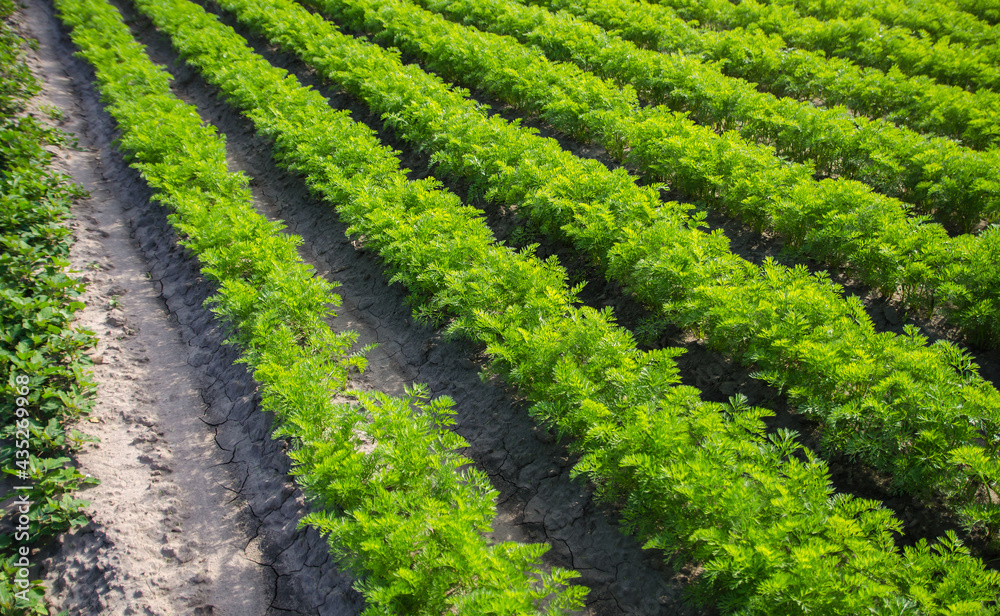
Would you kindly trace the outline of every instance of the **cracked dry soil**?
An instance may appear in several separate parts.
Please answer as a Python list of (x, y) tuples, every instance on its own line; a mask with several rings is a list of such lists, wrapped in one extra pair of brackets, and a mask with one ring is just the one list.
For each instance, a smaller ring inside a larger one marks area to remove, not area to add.
[[(364, 606), (351, 577), (338, 569), (318, 532), (296, 528), (309, 507), (290, 479), (285, 443), (270, 439), (271, 416), (258, 411), (255, 382), (235, 360), (239, 350), (223, 344), (227, 332), (201, 304), (214, 288), (201, 277), (196, 260), (179, 247), (162, 209), (149, 201), (149, 189), (112, 146), (116, 127), (100, 103), (89, 65), (72, 55), (75, 49), (48, 0), (32, 0), (19, 16), (22, 33), (40, 42), (29, 62), (44, 86), (37, 102), (64, 110), (63, 128), (77, 136), (80, 148), (58, 152), (56, 165), (91, 193), (76, 206), (71, 263), (90, 284), (78, 325), (94, 330), (99, 338), (93, 370), (99, 388), (95, 411), (80, 429), (102, 440), (76, 457), (81, 470), (102, 480), (80, 496), (91, 501), (89, 525), (63, 536), (42, 563), (52, 609), (76, 614), (357, 614)], [(494, 537), (550, 544), (545, 564), (575, 569), (589, 592), (586, 614), (700, 614), (681, 597), (692, 571), (673, 572), (662, 566), (663, 555), (647, 551), (620, 530), (611, 511), (593, 503), (586, 488), (568, 477), (572, 460), (565, 447), (529, 418), (525, 408), (501, 382), (480, 380), (477, 350), (470, 345), (442, 340), (438, 331), (415, 325), (402, 288), (388, 285), (377, 257), (352, 245), (332, 210), (310, 197), (301, 178), (279, 171), (270, 155), (270, 146), (193, 71), (178, 61), (167, 40), (122, 4), (134, 32), (155, 59), (173, 72), (175, 92), (226, 134), (231, 169), (248, 173), (258, 209), (271, 219), (284, 219), (292, 232), (305, 237), (300, 255), (324, 276), (339, 283), (343, 304), (331, 325), (360, 332), (359, 344), (380, 343), (355, 385), (399, 394), (408, 382), (426, 382), (435, 395), (448, 394), (456, 400), (457, 430), (470, 444), (465, 453), (487, 472), (500, 494)], [(351, 107), (351, 102), (331, 96), (334, 106)]]

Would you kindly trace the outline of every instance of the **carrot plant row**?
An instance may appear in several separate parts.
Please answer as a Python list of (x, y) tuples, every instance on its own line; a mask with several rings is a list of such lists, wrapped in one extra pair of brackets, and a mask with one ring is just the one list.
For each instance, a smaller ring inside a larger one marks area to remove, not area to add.
[(943, 0), (948, 4), (959, 10), (976, 16), (986, 22), (995, 25), (1000, 24), (1000, 1), (996, 0)]
[[(791, 6), (800, 14), (811, 16), (821, 20), (838, 19), (846, 20), (867, 17), (873, 18), (888, 26), (898, 26), (919, 34), (926, 33), (934, 42), (946, 37), (950, 41), (964, 44), (970, 47), (996, 47), (1000, 41), (1000, 29), (944, 2), (933, 0), (894, 0), (878, 2), (871, 0), (847, 0), (834, 3), (812, 0), (780, 0), (768, 3)], [(992, 50), (993, 55), (1000, 50)]]
[[(388, 78), (403, 67), (391, 53), (369, 48), (314, 18), (308, 30), (291, 31), (279, 22), (246, 18), (248, 24), (265, 28), (270, 40), (292, 48), (324, 75), (367, 102), (417, 148), (430, 152), (442, 172), (466, 177), (476, 192), (519, 209), (543, 230), (566, 238), (668, 319), (706, 331), (710, 344), (765, 368), (764, 377), (780, 387), (793, 382), (792, 397), (803, 409), (830, 424), (827, 443), (895, 474), (898, 488), (926, 495), (940, 490), (962, 507), (981, 501), (980, 487), (997, 485), (1000, 476), (985, 466), (986, 474), (971, 471), (951, 453), (985, 436), (987, 457), (998, 448), (1000, 394), (977, 375), (975, 367), (956, 346), (944, 343), (928, 347), (923, 337), (878, 334), (857, 302), (845, 300), (825, 276), (812, 277), (771, 263), (761, 269), (733, 255), (723, 235), (700, 232), (700, 216), (689, 216), (678, 203), (662, 203), (655, 188), (638, 188), (622, 169), (612, 173), (594, 161), (585, 162), (516, 127), (489, 120), (473, 103), (448, 91), (438, 79), (419, 71), (407, 77), (407, 83), (420, 78), (420, 85), (404, 89)], [(365, 16), (394, 23), (398, 30), (420, 28), (428, 14), (409, 5), (379, 3), (378, 10), (366, 13), (349, 1), (326, 0), (320, 5), (357, 26)], [(778, 324), (798, 329), (771, 329), (744, 300), (754, 287), (764, 305), (781, 316)], [(343, 58), (363, 52), (380, 58), (382, 71), (375, 73), (366, 59), (363, 71), (350, 70)], [(735, 338), (715, 327), (708, 315), (729, 314), (741, 324), (742, 335)], [(497, 53), (488, 57), (517, 79), (530, 79), (536, 75)], [(788, 282), (790, 294), (774, 295), (753, 283), (759, 276)], [(969, 518), (970, 524), (997, 527), (1000, 504), (991, 503), (988, 516), (979, 513)], [(437, 39), (455, 56), (477, 36), (470, 31), (460, 47), (447, 37)], [(321, 56), (312, 51), (319, 46), (338, 49)], [(464, 120), (442, 120), (441, 109)], [(299, 8), (289, 22), (307, 19)], [(787, 320), (787, 314), (803, 314), (802, 319)]]
[[(357, 336), (352, 332), (333, 333), (325, 321), (340, 298), (297, 254), (300, 238), (286, 234), (255, 211), (245, 175), (227, 172), (225, 141), (170, 91), (167, 72), (153, 64), (134, 40), (115, 9), (103, 0), (57, 0), (56, 4), (83, 56), (95, 67), (102, 95), (121, 132), (120, 146), (156, 193), (154, 198), (167, 207), (182, 245), (199, 259), (203, 272), (219, 287), (209, 301), (214, 312), (231, 324), (245, 362), (261, 386), (262, 408), (280, 418), (276, 435), (293, 441), (294, 475), (318, 507), (303, 520), (329, 536), (332, 550), (362, 576), (359, 585), (371, 613), (445, 613), (511, 614), (558, 613), (580, 608), (584, 588), (565, 586), (573, 574), (559, 569), (544, 573), (538, 561), (547, 545), (506, 542), (489, 545), (481, 533), (490, 531), (496, 493), (480, 470), (459, 470), (471, 462), (454, 451), (467, 443), (448, 429), (453, 413), (449, 398), (430, 399), (419, 385), (400, 398), (372, 392), (347, 392), (355, 401), (335, 404), (333, 395), (345, 393), (351, 368), (363, 369), (364, 358), (351, 350)], [(271, 104), (308, 109), (309, 93), (293, 82), (272, 74), (243, 80), (249, 96), (275, 92)], [(344, 114), (331, 112), (324, 104), (326, 146), (349, 143), (357, 136), (371, 138)], [(361, 173), (353, 181), (365, 183), (366, 150), (354, 148), (338, 162)], [(227, 63), (226, 67), (236, 79), (247, 66)]]
[[(706, 563), (705, 591), (731, 609), (746, 609), (747, 613), (798, 614), (824, 606), (848, 609), (911, 603), (932, 611), (948, 606), (960, 613), (993, 608), (987, 603), (1000, 587), (1000, 576), (987, 572), (950, 536), (932, 548), (924, 543), (900, 553), (892, 548), (891, 534), (900, 524), (873, 502), (832, 495), (825, 465), (797, 447), (790, 432), (768, 437), (760, 420), (766, 413), (736, 401), (730, 406), (700, 402), (694, 389), (679, 386), (673, 351), (638, 352), (628, 334), (612, 323), (607, 312), (573, 307), (575, 291), (565, 287), (565, 273), (556, 264), (494, 244), (482, 218), (430, 180), (407, 182), (391, 150), (379, 146), (368, 130), (328, 129), (336, 116), (320, 95), (304, 89), (288, 90), (291, 79), (253, 54), (244, 40), (188, 0), (137, 0), (136, 5), (170, 36), (178, 50), (251, 119), (261, 133), (272, 138), (279, 163), (304, 175), (308, 183), (350, 223), (349, 232), (382, 255), (396, 280), (408, 285), (422, 315), (450, 320), (449, 330), (484, 342), (494, 368), (504, 374), (535, 403), (532, 412), (574, 439), (574, 447), (584, 455), (575, 470), (590, 477), (604, 496), (621, 500), (632, 525), (654, 546), (679, 549)], [(310, 41), (309, 56), (366, 82), (371, 89), (392, 89), (396, 95), (441, 83), (379, 49), (338, 34), (327, 23), (290, 2), (228, 0), (222, 4), (247, 22), (272, 31), (271, 40), (296, 47), (296, 41)], [(503, 136), (508, 124), (447, 103), (464, 100), (459, 93), (443, 90), (444, 96), (419, 108), (442, 123), (465, 126), (466, 135)], [(466, 165), (493, 165), (483, 144), (472, 142)], [(510, 166), (508, 174), (531, 172)], [(440, 133), (459, 148), (464, 144)]]
[(72, 232), (65, 224), (73, 202), (85, 193), (50, 168), (53, 156), (47, 147), (70, 147), (69, 137), (25, 109), (40, 86), (21, 56), (24, 42), (7, 22), (15, 8), (12, 3), (0, 0), (0, 248), (0, 464), (7, 490), (0, 537), (0, 612), (14, 616), (47, 613), (42, 582), (35, 578), (37, 561), (54, 536), (87, 523), (86, 502), (72, 493), (98, 481), (82, 474), (69, 457), (84, 443), (93, 439), (68, 426), (91, 410), (95, 385), (87, 369), (91, 362), (86, 353), (97, 343), (93, 332), (73, 326), (73, 318), (85, 305), (78, 300), (86, 285), (67, 271)]
[(748, 140), (773, 146), (778, 157), (814, 164), (815, 170), (823, 174), (860, 180), (882, 193), (915, 205), (918, 212), (936, 215), (937, 219), (969, 232), (983, 218), (1000, 219), (1000, 181), (995, 174), (1000, 165), (1000, 151), (980, 152), (969, 150), (946, 138), (930, 139), (906, 129), (900, 129), (885, 121), (853, 117), (844, 109), (826, 109), (757, 91), (752, 84), (725, 76), (717, 68), (692, 57), (642, 49), (574, 16), (526, 6), (512, 0), (489, 2), (478, 0), (420, 0), (419, 5), (452, 19), (494, 33), (513, 36), (523, 43), (538, 47), (552, 60), (570, 62), (599, 76), (633, 86), (642, 102), (653, 106), (662, 103), (704, 125), (737, 131)]
[(996, 48), (971, 48), (943, 40), (936, 42), (920, 38), (906, 28), (887, 27), (870, 17), (821, 21), (812, 17), (799, 15), (792, 7), (746, 0), (734, 5), (727, 0), (713, 0), (695, 3), (684, 0), (652, 0), (674, 8), (682, 18), (697, 21), (707, 27), (758, 29), (766, 34), (779, 36), (790, 47), (821, 51), (827, 55), (845, 58), (859, 65), (888, 71), (896, 66), (905, 75), (925, 75), (940, 83), (962, 87), (973, 91), (980, 88), (996, 90), (1000, 85), (1000, 68), (996, 63)]
[(633, 0), (526, 0), (531, 4), (539, 4), (584, 18), (640, 46), (667, 53), (684, 53), (712, 61), (723, 74), (746, 79), (765, 91), (806, 101), (819, 100), (827, 106), (844, 105), (858, 114), (873, 118), (883, 118), (918, 131), (958, 139), (970, 147), (979, 149), (1000, 142), (1000, 125), (994, 120), (1000, 112), (1000, 95), (987, 89), (971, 93), (960, 88), (938, 84), (928, 77), (908, 77), (895, 68), (884, 71), (859, 67), (846, 60), (808, 49), (788, 49), (780, 37), (767, 35), (755, 29), (709, 30), (693, 28), (666, 5)]

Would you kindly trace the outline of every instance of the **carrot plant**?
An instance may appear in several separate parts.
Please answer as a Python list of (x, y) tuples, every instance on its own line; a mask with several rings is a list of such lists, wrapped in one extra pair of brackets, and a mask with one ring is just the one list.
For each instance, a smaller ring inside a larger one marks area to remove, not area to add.
[[(416, 388), (402, 398), (346, 390), (350, 371), (364, 369), (364, 349), (354, 352), (355, 332), (332, 332), (325, 320), (339, 300), (329, 284), (298, 258), (299, 239), (255, 212), (246, 175), (227, 171), (225, 144), (213, 127), (203, 125), (195, 109), (176, 98), (169, 89), (167, 72), (153, 64), (129, 33), (117, 11), (103, 0), (57, 0), (58, 9), (82, 55), (94, 65), (102, 96), (121, 130), (120, 146), (154, 191), (154, 198), (167, 208), (182, 245), (199, 259), (203, 272), (219, 287), (207, 302), (232, 328), (231, 342), (241, 346), (241, 358), (260, 385), (262, 410), (274, 412), (279, 421), (275, 436), (290, 440), (296, 479), (316, 506), (303, 521), (330, 536), (332, 550), (360, 577), (356, 588), (366, 596), (366, 614), (440, 614), (456, 610), (472, 614), (560, 614), (580, 608), (585, 588), (567, 585), (576, 574), (562, 569), (543, 570), (539, 561), (547, 546), (487, 541), (497, 493), (480, 470), (461, 470), (471, 462), (454, 451), (467, 443), (449, 430), (452, 412), (450, 399), (429, 400), (424, 389)], [(339, 113), (327, 128), (342, 141), (351, 138), (335, 129), (351, 121)], [(247, 96), (262, 92), (253, 81), (235, 71)], [(354, 151), (353, 169), (364, 169), (364, 151)], [(336, 394), (352, 396), (353, 402), (334, 403)]]
[(995, 0), (946, 0), (947, 3), (957, 9), (971, 14), (976, 16), (984, 21), (993, 25), (1000, 25), (1000, 3)]
[[(987, 572), (954, 538), (897, 553), (890, 538), (900, 523), (875, 503), (831, 495), (825, 464), (799, 451), (791, 434), (767, 435), (761, 420), (768, 413), (736, 400), (730, 406), (702, 402), (693, 388), (680, 387), (673, 351), (639, 352), (628, 332), (613, 323), (609, 312), (575, 307), (576, 297), (558, 263), (494, 244), (481, 216), (431, 180), (407, 181), (392, 150), (378, 145), (370, 129), (342, 121), (343, 113), (330, 110), (324, 98), (256, 55), (241, 37), (187, 0), (139, 0), (136, 4), (172, 41), (177, 50), (274, 142), (275, 155), (282, 165), (303, 174), (309, 186), (340, 212), (351, 233), (382, 256), (394, 280), (408, 285), (422, 317), (448, 323), (448, 330), (485, 343), (494, 369), (515, 383), (534, 404), (531, 412), (569, 437), (583, 457), (575, 472), (587, 475), (603, 496), (624, 503), (627, 520), (653, 545), (678, 550), (705, 563), (704, 592), (717, 594), (726, 608), (747, 613), (800, 614), (826, 606), (888, 614), (900, 604), (928, 611), (994, 611), (989, 603), (1000, 588), (1000, 576)], [(399, 58), (336, 33), (330, 25), (291, 2), (226, 0), (222, 5), (284, 45), (306, 49), (314, 64), (319, 58), (370, 87), (394, 88), (398, 101), (461, 126), (466, 142), (455, 133), (438, 138), (476, 151), (463, 159), (471, 167), (494, 166), (487, 143), (498, 143), (547, 173), (547, 153), (502, 141), (506, 124), (496, 118), (484, 124), (476, 112), (455, 104), (461, 96), (414, 106), (398, 95), (406, 90), (430, 88), (435, 81), (415, 68), (399, 66)], [(582, 170), (563, 159), (566, 186), (588, 181)], [(359, 472), (374, 473), (331, 451), (329, 467), (349, 466)], [(501, 173), (533, 179), (525, 167), (510, 164)], [(823, 569), (825, 583), (813, 587), (809, 571)], [(433, 136), (426, 126), (408, 121), (408, 130)], [(369, 443), (371, 433), (342, 435)], [(604, 177), (587, 165), (595, 183)], [(346, 532), (331, 523), (330, 533)]]
[(1000, 337), (1000, 300), (994, 290), (1000, 274), (992, 265), (997, 249), (995, 229), (979, 237), (965, 236), (950, 239), (943, 228), (911, 213), (907, 205), (875, 193), (862, 183), (842, 180), (814, 181), (811, 165), (787, 165), (770, 150), (748, 142), (731, 133), (720, 135), (662, 107), (639, 109), (635, 92), (630, 86), (620, 89), (573, 66), (550, 62), (533, 50), (491, 33), (472, 32), (402, 1), (387, 0), (348, 0), (316, 3), (356, 28), (363, 29), (424, 59), (431, 68), (460, 83), (478, 85), (497, 97), (537, 115), (563, 131), (583, 140), (596, 140), (629, 165), (640, 170), (647, 181), (666, 181), (675, 189), (714, 207), (722, 207), (759, 228), (771, 228), (787, 238), (790, 245), (812, 258), (845, 268), (889, 297), (900, 291), (905, 304), (928, 312), (940, 307), (975, 340), (992, 346)]

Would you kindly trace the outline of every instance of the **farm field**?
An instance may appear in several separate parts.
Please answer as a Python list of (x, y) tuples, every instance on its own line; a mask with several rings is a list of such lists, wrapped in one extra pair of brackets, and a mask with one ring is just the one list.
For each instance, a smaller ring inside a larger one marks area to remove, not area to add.
[(0, 522), (0, 612), (7, 614), (998, 614), (1000, 610), (1000, 100), (996, 9), (984, 2), (912, 0), (818, 4), (795, 0), (686, 3), (673, 0), (30, 0), (19, 6), (0, 0), (2, 12), (2, 327), (4, 516)]

